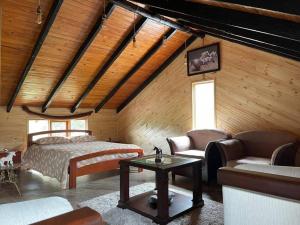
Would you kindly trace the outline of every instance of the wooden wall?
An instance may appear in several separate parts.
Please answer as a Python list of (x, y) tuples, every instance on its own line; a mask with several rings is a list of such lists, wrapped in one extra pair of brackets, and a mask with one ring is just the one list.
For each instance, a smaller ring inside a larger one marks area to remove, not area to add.
[[(146, 149), (149, 154), (154, 145), (161, 146), (167, 153), (169, 149), (165, 137), (181, 135), (192, 128), (192, 82), (208, 79), (215, 79), (216, 85), (216, 111), (217, 127), (232, 133), (248, 130), (259, 129), (275, 130), (273, 129), (287, 130), (300, 136), (300, 62), (298, 62), (223, 40), (219, 40), (211, 37), (206, 37), (204, 41), (205, 45), (216, 42), (220, 42), (221, 50), (221, 71), (204, 75), (198, 75), (188, 78), (184, 61), (184, 53), (179, 56), (170, 66), (119, 114), (119, 134), (123, 141), (136, 143)], [(196, 48), (203, 45), (202, 40), (196, 40), (190, 48)]]
[[(6, 148), (25, 149), (27, 138), (28, 123), (28, 119), (40, 119), (40, 118), (26, 113), (19, 107), (14, 107), (14, 109), (9, 113), (6, 112), (6, 107), (0, 107), (0, 148)], [(114, 110), (103, 110), (97, 114), (92, 114), (88, 119), (88, 127), (99, 140), (106, 140), (111, 137), (114, 140), (118, 140), (117, 127), (117, 115)], [(69, 114), (69, 110), (63, 109), (49, 109), (49, 114), (55, 114), (60, 115)], [(83, 110), (79, 110), (78, 112), (87, 111), (87, 109)], [(35, 111), (39, 110), (33, 108)]]

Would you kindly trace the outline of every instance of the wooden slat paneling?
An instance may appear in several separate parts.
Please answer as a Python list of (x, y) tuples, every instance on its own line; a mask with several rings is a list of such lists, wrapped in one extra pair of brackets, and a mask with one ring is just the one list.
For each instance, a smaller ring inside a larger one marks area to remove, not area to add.
[(179, 31), (174, 34), (174, 36), (170, 38), (162, 48), (153, 55), (150, 60), (141, 67), (139, 71), (134, 74), (116, 94), (106, 105), (104, 108), (115, 108), (125, 101), (130, 94), (145, 80), (170, 56), (175, 52), (179, 45), (180, 47), (188, 37), (188, 35)]
[[(0, 109), (0, 149), (5, 148), (12, 149), (14, 148), (22, 150), (26, 149), (26, 141), (28, 129), (28, 119), (41, 119), (40, 117), (33, 115), (28, 114), (21, 109), (21, 107), (14, 107), (14, 110), (7, 114), (5, 107), (1, 106)], [(103, 110), (99, 113), (95, 114), (95, 113), (88, 117), (88, 129), (92, 130), (93, 134), (100, 140), (106, 141), (110, 138), (113, 140), (118, 140), (117, 123), (117, 115), (114, 110)], [(70, 113), (68, 109), (56, 108), (57, 109), (50, 108), (47, 113), (55, 115), (67, 115)], [(89, 111), (87, 109), (79, 109), (77, 113)], [(40, 110), (37, 108), (32, 108), (32, 110), (36, 111)], [(101, 124), (101, 126), (98, 125)]]
[[(123, 139), (123, 141), (132, 142), (141, 146), (149, 153), (154, 144), (162, 147), (167, 154), (169, 149), (165, 137), (181, 135), (192, 128), (192, 82), (208, 79), (215, 79), (216, 85), (216, 105), (217, 127), (233, 133), (249, 130), (261, 129), (274, 130), (286, 130), (300, 136), (300, 62), (288, 59), (223, 40), (207, 37), (204, 44), (220, 42), (221, 50), (221, 71), (209, 74), (187, 77), (183, 53), (131, 103), (125, 109), (119, 113), (119, 134)], [(191, 48), (195, 48), (202, 45), (201, 41), (196, 41)], [(298, 162), (300, 166), (300, 152)]]
[(63, 4), (56, 20), (32, 68), (16, 103), (18, 105), (25, 104), (39, 106), (45, 101), (47, 96), (51, 89), (56, 83), (63, 73), (77, 51), (77, 50), (88, 34), (98, 16), (102, 13), (102, 2), (97, 0), (83, 1), (85, 2), (79, 1), (65, 0)]
[[(109, 57), (117, 47), (120, 41), (122, 40), (129, 30), (134, 19), (133, 14), (121, 8), (117, 7), (112, 14), (109, 19), (105, 22), (105, 26), (102, 30), (97, 36), (76, 67), (55, 98), (52, 105), (55, 107), (61, 106), (66, 107), (71, 107), (74, 103), (79, 97), (93, 78), (99, 69)], [(92, 106), (97, 103), (95, 101)], [(83, 107), (87, 107), (87, 105), (83, 105)]]
[(84, 100), (83, 106), (93, 105), (94, 108), (97, 104), (116, 84), (138, 61), (150, 48), (161, 36), (163, 34), (164, 30), (162, 26), (149, 20), (148, 21), (145, 26), (139, 32), (136, 37), (136, 48), (130, 43), (115, 62), (112, 66), (105, 74), (98, 83), (88, 97)]
[[(2, 48), (2, 72), (1, 97), (0, 101), (1, 105), (5, 105), (12, 93), (30, 55), (37, 38), (42, 27), (36, 23), (36, 15), (37, 1), (33, 0), (19, 1), (5, 0), (1, 2), (3, 11), (2, 14), (2, 40), (1, 44)], [(52, 4), (52, 0), (44, 0), (41, 5), (44, 16), (45, 19)]]

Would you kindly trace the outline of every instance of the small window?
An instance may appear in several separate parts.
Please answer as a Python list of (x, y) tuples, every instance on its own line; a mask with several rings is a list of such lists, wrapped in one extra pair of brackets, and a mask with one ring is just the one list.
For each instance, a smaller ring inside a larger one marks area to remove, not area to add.
[[(70, 126), (72, 130), (86, 130), (87, 128), (87, 120), (71, 120), (70, 122)], [(88, 133), (81, 132), (83, 133), (79, 132), (75, 132), (77, 133), (71, 133), (71, 136), (85, 135)]]
[(193, 125), (194, 129), (208, 129), (215, 128), (215, 92), (214, 81), (207, 81), (205, 82), (201, 82), (193, 83)]
[[(68, 121), (50, 121), (51, 125), (51, 130), (67, 130), (68, 126)], [(61, 136), (65, 137), (68, 135), (65, 133), (56, 133), (55, 136)]]
[[(87, 122), (87, 120), (82, 120), (78, 119), (80, 120), (58, 120), (60, 121), (52, 120), (29, 120), (28, 125), (28, 133), (33, 133), (42, 131), (57, 130), (84, 130), (88, 129)], [(83, 135), (87, 134), (83, 132), (79, 132), (77, 133), (71, 133), (71, 137), (72, 136)], [(52, 135), (56, 136), (69, 136), (70, 134), (62, 133), (58, 133)], [(36, 137), (35, 138), (35, 139), (47, 136), (49, 135), (41, 135)]]
[[(28, 127), (28, 133), (32, 133), (44, 131), (48, 131), (49, 129), (49, 125), (48, 120), (29, 120)], [(35, 140), (39, 138), (46, 137), (48, 136), (46, 133), (45, 135), (41, 135), (33, 137), (34, 141)]]

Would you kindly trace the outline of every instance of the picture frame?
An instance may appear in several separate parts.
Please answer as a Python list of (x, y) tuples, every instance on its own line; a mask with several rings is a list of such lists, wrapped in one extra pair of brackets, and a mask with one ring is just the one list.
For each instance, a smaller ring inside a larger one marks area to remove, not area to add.
[(216, 43), (212, 44), (188, 51), (187, 54), (187, 72), (188, 76), (218, 71), (220, 70), (220, 48), (219, 43)]

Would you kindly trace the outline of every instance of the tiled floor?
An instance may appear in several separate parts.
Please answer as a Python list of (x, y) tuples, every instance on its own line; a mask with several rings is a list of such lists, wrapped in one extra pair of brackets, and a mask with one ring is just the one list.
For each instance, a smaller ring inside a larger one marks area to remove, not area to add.
[[(0, 185), (0, 204), (5, 203), (40, 198), (50, 196), (60, 196), (68, 199), (75, 208), (79, 202), (83, 201), (102, 195), (116, 191), (119, 191), (119, 175), (118, 171), (106, 173), (97, 174), (89, 176), (80, 177), (77, 182), (77, 189), (71, 190), (62, 190), (59, 183), (54, 179), (45, 177), (35, 172), (27, 171), (21, 171), (19, 175), (19, 186), (22, 193), (22, 197), (19, 197), (15, 187), (11, 184), (4, 184)], [(141, 184), (145, 182), (154, 182), (154, 173), (147, 171), (140, 173), (130, 173), (130, 186)], [(222, 202), (221, 189), (217, 184), (204, 185), (203, 186), (203, 197), (211, 199), (220, 202)], [(187, 190), (191, 190), (192, 186), (191, 180), (178, 176), (176, 178), (175, 186), (181, 189)]]

